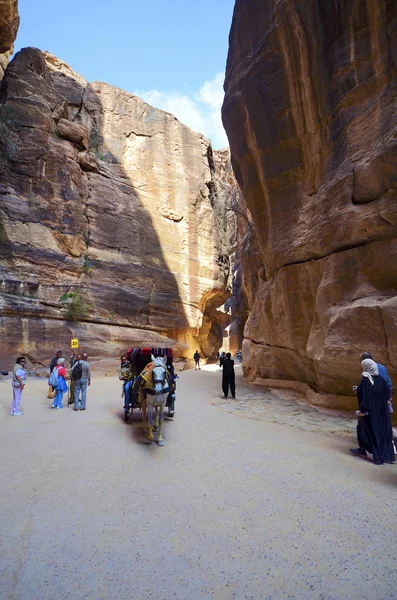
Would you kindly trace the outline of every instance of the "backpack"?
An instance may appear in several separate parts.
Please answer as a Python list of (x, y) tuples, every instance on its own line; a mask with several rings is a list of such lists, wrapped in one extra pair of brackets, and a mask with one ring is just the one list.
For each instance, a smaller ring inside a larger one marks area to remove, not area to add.
[(72, 369), (71, 372), (71, 379), (75, 381), (81, 379), (83, 374), (82, 366), (80, 361), (78, 361)]
[(49, 385), (55, 388), (56, 386), (57, 388), (59, 376), (58, 371), (56, 367), (54, 367), (54, 368), (50, 375), (48, 382)]

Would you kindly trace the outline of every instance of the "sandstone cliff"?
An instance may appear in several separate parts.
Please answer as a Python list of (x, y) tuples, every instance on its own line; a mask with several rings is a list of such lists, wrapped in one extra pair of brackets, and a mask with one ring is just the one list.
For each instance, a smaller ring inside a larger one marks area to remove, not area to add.
[(244, 366), (246, 375), (253, 381), (256, 377), (300, 381), (323, 393), (349, 395), (360, 374), (358, 358), (361, 351), (371, 351), (378, 361), (386, 365), (397, 383), (397, 113), (397, 4), (388, 0), (301, 1), (297, 0), (237, 1), (230, 36), (223, 117), (230, 143), (233, 169), (252, 216), (262, 267), (254, 269), (245, 261), (245, 281), (259, 287), (254, 295), (246, 285), (251, 313), (245, 327)]
[(13, 49), (13, 44), (16, 38), (19, 25), (18, 4), (18, 0), (0, 0), (0, 80), (1, 80)]
[(230, 294), (230, 268), (226, 244), (227, 234), (221, 204), (228, 201), (220, 193), (220, 185), (209, 141), (180, 123), (175, 117), (149, 106), (137, 97), (103, 83), (88, 83), (63, 62), (36, 49), (26, 48), (17, 54), (7, 68), (0, 90), (0, 110), (5, 129), (0, 136), (2, 148), (0, 198), (0, 241), (3, 258), (1, 269), (1, 322), (3, 344), (0, 353), (5, 368), (16, 353), (23, 351), (36, 363), (45, 362), (58, 345), (66, 350), (70, 337), (77, 336), (93, 356), (115, 355), (127, 345), (175, 345), (182, 356), (189, 356), (199, 344), (207, 355), (220, 346), (219, 327), (224, 317), (217, 310)]

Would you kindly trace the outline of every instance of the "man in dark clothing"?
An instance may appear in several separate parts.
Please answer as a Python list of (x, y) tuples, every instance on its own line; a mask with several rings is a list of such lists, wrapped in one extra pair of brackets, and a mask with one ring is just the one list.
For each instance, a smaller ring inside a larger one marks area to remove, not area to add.
[[(62, 358), (62, 351), (58, 350), (55, 355), (52, 359), (50, 365), (50, 375), (52, 372), (56, 365), (57, 367), (57, 362), (59, 358)], [(54, 390), (53, 390), (52, 386), (49, 386), (48, 392), (48, 396), (46, 396), (50, 399), (53, 399), (53, 394)]]
[[(71, 379), (70, 384), (69, 390), (68, 405), (73, 404), (74, 402), (75, 387), (75, 383), (74, 379)], [(79, 352), (77, 355), (73, 354), (70, 359), (70, 366), (72, 370), (74, 365), (74, 364), (82, 359), (82, 356)]]
[(228, 352), (223, 360), (222, 366), (223, 370), (222, 381), (222, 388), (225, 398), (229, 397), (228, 396), (229, 387), (230, 385), (230, 391), (233, 398), (235, 398), (235, 381), (234, 362), (231, 358), (231, 354)]
[(200, 364), (200, 355), (198, 350), (197, 349), (193, 356), (195, 363), (195, 370), (199, 370), (201, 369)]
[(55, 353), (57, 354), (52, 358), (50, 365), (50, 372), (52, 372), (55, 367), (56, 365), (57, 367), (57, 362), (59, 358), (62, 358), (62, 354), (63, 354), (61, 350), (59, 350)]

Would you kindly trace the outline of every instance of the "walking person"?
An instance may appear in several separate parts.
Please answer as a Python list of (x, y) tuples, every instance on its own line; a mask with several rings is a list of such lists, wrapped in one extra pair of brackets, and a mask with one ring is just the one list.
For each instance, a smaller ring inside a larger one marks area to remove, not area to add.
[[(62, 357), (62, 352), (63, 351), (59, 350), (55, 353), (57, 354), (52, 358), (49, 369), (50, 369), (50, 376), (54, 369), (57, 365), (57, 363), (58, 359)], [(47, 398), (49, 399), (53, 399), (54, 397), (54, 388), (50, 385), (49, 385)]]
[(228, 352), (223, 360), (222, 365), (223, 370), (222, 379), (222, 388), (225, 398), (229, 397), (228, 396), (229, 388), (230, 386), (230, 391), (233, 398), (235, 398), (235, 381), (234, 362), (231, 358), (231, 354)]
[(67, 373), (65, 367), (64, 368), (65, 359), (61, 357), (57, 361), (57, 365), (55, 368), (57, 372), (58, 376), (58, 380), (55, 389), (55, 397), (51, 408), (57, 409), (61, 409), (65, 407), (62, 404), (63, 397), (64, 393), (68, 391), (67, 378)]
[(91, 374), (90, 365), (88, 362), (88, 357), (87, 353), (82, 353), (82, 360), (76, 362), (72, 369), (71, 373), (71, 377), (73, 377), (73, 371), (78, 368), (80, 369), (79, 364), (81, 367), (81, 376), (74, 379), (75, 383), (74, 408), (75, 411), (82, 410), (86, 410), (86, 402), (87, 386), (90, 386), (91, 382)]
[(195, 363), (195, 370), (201, 370), (200, 363), (200, 355), (198, 350), (197, 349), (193, 356)]
[(21, 416), (24, 414), (20, 409), (20, 404), (21, 400), (22, 392), (26, 384), (27, 373), (26, 372), (26, 358), (23, 356), (21, 356), (16, 359), (16, 363), (13, 369), (13, 378), (12, 383), (13, 395), (13, 399), (10, 414), (10, 416)]
[(392, 441), (392, 428), (388, 403), (389, 399), (389, 391), (385, 380), (380, 376), (377, 363), (370, 359), (364, 359), (361, 364), (363, 369), (361, 381), (357, 388), (357, 394), (359, 409), (356, 413), (359, 417), (357, 428), (357, 436), (359, 448), (349, 450), (356, 456), (367, 457), (367, 452), (373, 455), (374, 464), (380, 465), (385, 463), (390, 464), (395, 463), (394, 449)]

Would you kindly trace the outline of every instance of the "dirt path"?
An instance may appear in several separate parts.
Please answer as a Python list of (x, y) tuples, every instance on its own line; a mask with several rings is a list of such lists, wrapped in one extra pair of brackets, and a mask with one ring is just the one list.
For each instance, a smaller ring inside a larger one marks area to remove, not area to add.
[(150, 600), (268, 600), (272, 599), (379, 600), (397, 597), (395, 526), (397, 498), (397, 466), (380, 466), (349, 456), (348, 448), (354, 446), (354, 422), (339, 415), (326, 415), (295, 401), (288, 392), (266, 392), (238, 384), (236, 402), (220, 398), (220, 372), (215, 366), (183, 373), (179, 381), (175, 421), (164, 423), (165, 448), (146, 444), (139, 412), (130, 425), (123, 424), (119, 382), (113, 378), (95, 379), (88, 393), (87, 412), (49, 410), (44, 381), (30, 381), (23, 395), (24, 417), (9, 417), (10, 383), (0, 382), (1, 408), (0, 417), (2, 462), (0, 496), (1, 507), (1, 600)]

